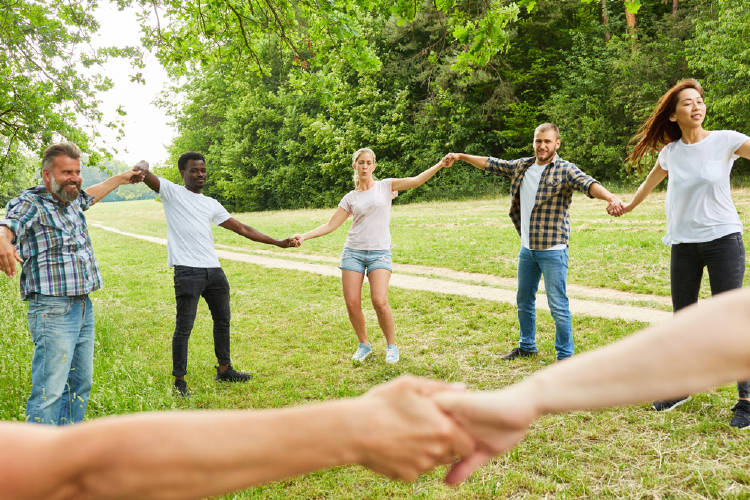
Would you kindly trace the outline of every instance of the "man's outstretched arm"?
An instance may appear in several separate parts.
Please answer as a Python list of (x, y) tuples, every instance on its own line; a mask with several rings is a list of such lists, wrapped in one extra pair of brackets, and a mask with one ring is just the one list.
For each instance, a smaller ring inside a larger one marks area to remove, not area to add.
[[(173, 412), (112, 417), (67, 427), (54, 428), (24, 423), (0, 423), (0, 499), (108, 498), (169, 499), (206, 497), (331, 466), (358, 463), (394, 479), (410, 480), (439, 464), (451, 463), (455, 456), (469, 454), (474, 446), (473, 440), (437, 407), (431, 396), (448, 387), (444, 384), (414, 377), (404, 377), (376, 388), (361, 397), (289, 409)], [(44, 473), (40, 475), (39, 464), (44, 464)]]
[(463, 481), (478, 467), (494, 456), (510, 449), (522, 439), (531, 423), (541, 415), (666, 399), (699, 391), (728, 382), (750, 378), (750, 288), (725, 293), (679, 312), (671, 321), (648, 328), (612, 344), (571, 358), (539, 372), (521, 382), (498, 391), (462, 393), (448, 392), (436, 394), (437, 402), (471, 433), (478, 445), (477, 450), (454, 466), (446, 479), (450, 484)]
[(238, 234), (253, 241), (278, 246), (282, 248), (286, 248), (290, 246), (296, 246), (293, 238), (288, 238), (281, 240), (276, 239), (262, 233), (250, 226), (240, 222), (232, 217), (218, 225), (220, 226), (233, 231)]

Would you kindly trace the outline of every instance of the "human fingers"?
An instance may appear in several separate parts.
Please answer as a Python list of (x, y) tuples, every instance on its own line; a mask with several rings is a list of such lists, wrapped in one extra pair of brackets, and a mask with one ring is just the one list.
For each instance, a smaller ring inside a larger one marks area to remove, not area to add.
[(456, 485), (466, 480), (475, 470), (489, 461), (492, 457), (492, 455), (484, 451), (478, 451), (465, 457), (453, 464), (443, 480), (450, 485)]

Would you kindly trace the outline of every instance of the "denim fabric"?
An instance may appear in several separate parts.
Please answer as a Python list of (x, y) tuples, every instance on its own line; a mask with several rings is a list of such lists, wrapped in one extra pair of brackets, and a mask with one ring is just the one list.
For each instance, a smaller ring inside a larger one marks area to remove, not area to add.
[[(697, 302), (703, 274), (703, 268), (707, 266), (712, 295), (742, 287), (745, 268), (745, 251), (741, 233), (733, 233), (708, 242), (674, 244), (671, 248), (671, 258), (670, 273), (673, 308), (675, 312)], [(750, 397), (750, 381), (742, 381), (737, 383), (739, 397), (744, 398)]]
[(187, 372), (188, 343), (196, 315), (198, 303), (201, 296), (205, 299), (211, 313), (213, 321), (213, 333), (215, 353), (219, 364), (230, 364), (230, 304), (229, 295), (230, 287), (222, 268), (197, 268), (185, 266), (174, 266), (174, 283), (176, 302), (176, 323), (172, 343), (173, 367), (172, 376), (184, 376)]
[(544, 277), (547, 300), (555, 325), (556, 332), (555, 345), (558, 360), (574, 355), (574, 344), (572, 334), (572, 322), (566, 290), (568, 263), (568, 249), (554, 250), (531, 250), (522, 246), (519, 254), (518, 267), (518, 281), (517, 302), (519, 323), (521, 332), (519, 346), (526, 351), (537, 352), (535, 341), (536, 325), (535, 318), (536, 314), (535, 301), (540, 278)]
[(26, 414), (27, 421), (36, 423), (62, 425), (81, 422), (84, 418), (92, 385), (94, 341), (94, 316), (91, 302), (87, 296), (61, 297), (33, 294), (29, 298), (28, 321), (30, 333), (35, 345), (32, 362), (32, 391), (27, 403)]
[(343, 270), (349, 270), (358, 272), (364, 274), (379, 269), (386, 269), (392, 272), (392, 256), (390, 250), (358, 250), (345, 247), (342, 252), (339, 268)]

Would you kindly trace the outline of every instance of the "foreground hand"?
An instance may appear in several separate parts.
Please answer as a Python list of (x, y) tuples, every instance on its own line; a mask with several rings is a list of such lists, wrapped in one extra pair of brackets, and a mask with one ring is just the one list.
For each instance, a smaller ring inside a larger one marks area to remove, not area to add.
[(293, 236), (292, 239), (295, 243), (294, 246), (297, 247), (301, 246), (301, 245), (305, 239), (304, 239), (303, 235), (299, 234), (297, 234)]
[(440, 391), (450, 390), (451, 385), (412, 376), (403, 376), (389, 383), (374, 388), (357, 400), (361, 411), (352, 421), (358, 441), (359, 455), (358, 463), (391, 478), (409, 481), (416, 479), (420, 474), (442, 464), (452, 463), (456, 457), (471, 455), (475, 447), (473, 439), (439, 408), (431, 396)]
[(142, 182), (149, 171), (149, 164), (145, 160), (141, 160), (135, 164), (131, 169), (137, 174), (130, 178), (130, 183), (135, 183)]
[[(16, 262), (22, 263), (23, 261), (20, 257), (15, 247), (6, 238), (3, 234), (0, 234), (0, 269), (9, 277), (13, 277), (16, 272)], [(4, 226), (3, 229), (7, 229)]]
[(618, 217), (624, 214), (624, 206), (621, 200), (617, 197), (613, 197), (608, 203), (607, 209), (607, 213), (613, 216)]
[(536, 417), (535, 411), (529, 402), (528, 394), (524, 394), (513, 386), (505, 390), (489, 392), (465, 392), (447, 391), (436, 394), (434, 398), (438, 405), (467, 431), (475, 441), (477, 447), (472, 453), (461, 456), (461, 460), (455, 463), (446, 476), (445, 481), (453, 486), (468, 478), (474, 470), (486, 463), (494, 456), (506, 452), (523, 439), (530, 425)]

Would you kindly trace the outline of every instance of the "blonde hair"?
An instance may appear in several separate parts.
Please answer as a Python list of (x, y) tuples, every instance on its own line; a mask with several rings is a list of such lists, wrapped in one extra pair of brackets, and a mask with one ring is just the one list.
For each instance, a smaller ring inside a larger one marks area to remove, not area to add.
[[(369, 148), (359, 148), (352, 156), (352, 164), (355, 165), (360, 155), (364, 153), (367, 153), (371, 155), (374, 163), (376, 163), (376, 156), (373, 150)], [(355, 189), (359, 188), (359, 178), (355, 169), (353, 176), (353, 180), (355, 187)]]

